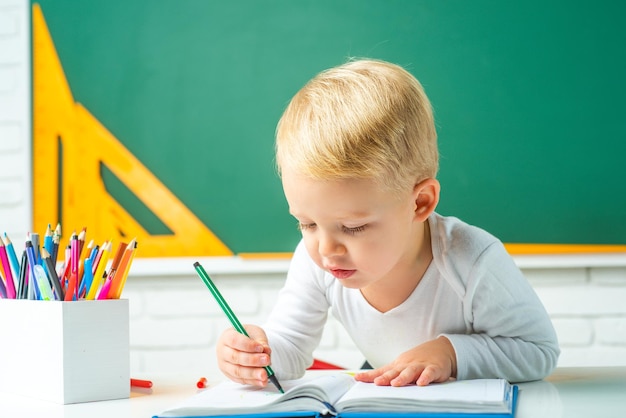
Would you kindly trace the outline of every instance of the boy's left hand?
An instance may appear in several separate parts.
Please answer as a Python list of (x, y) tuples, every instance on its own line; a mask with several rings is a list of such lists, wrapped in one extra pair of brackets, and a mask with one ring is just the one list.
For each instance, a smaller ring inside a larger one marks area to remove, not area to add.
[(456, 354), (451, 342), (443, 336), (422, 344), (402, 354), (390, 364), (373, 370), (362, 372), (355, 375), (355, 380), (372, 383), (383, 386), (403, 386), (414, 383), (420, 386), (424, 386), (434, 382), (444, 382), (456, 376)]

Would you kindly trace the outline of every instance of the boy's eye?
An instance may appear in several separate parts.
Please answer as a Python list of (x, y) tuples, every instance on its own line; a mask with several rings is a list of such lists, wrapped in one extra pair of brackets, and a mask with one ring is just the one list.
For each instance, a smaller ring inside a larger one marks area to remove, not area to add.
[(342, 227), (343, 231), (343, 232), (354, 235), (365, 230), (366, 225), (360, 225), (362, 226), (354, 227)]
[(303, 231), (311, 229), (315, 227), (317, 225), (314, 223), (309, 223), (309, 224), (298, 222), (297, 224), (297, 228), (301, 231)]
[[(353, 235), (364, 231), (367, 225), (362, 225), (355, 227), (350, 227), (342, 226), (341, 228), (342, 232)], [(297, 225), (298, 230), (302, 232), (313, 229), (317, 227), (317, 223), (304, 223), (298, 222)]]

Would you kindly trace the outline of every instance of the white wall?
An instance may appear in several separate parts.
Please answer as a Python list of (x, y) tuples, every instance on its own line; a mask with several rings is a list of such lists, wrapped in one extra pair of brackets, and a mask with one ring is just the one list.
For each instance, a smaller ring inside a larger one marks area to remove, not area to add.
[[(131, 372), (151, 373), (187, 369), (204, 374), (216, 373), (214, 347), (217, 336), (229, 324), (194, 271), (191, 259), (159, 260), (136, 259), (123, 295), (130, 300), (131, 318)], [(563, 351), (559, 365), (626, 365), (626, 255), (600, 257), (517, 257), (516, 261), (539, 294), (555, 324)], [(29, 27), (29, 8), (27, 0), (0, 0), (0, 233), (6, 231), (15, 241), (31, 229), (31, 167)], [(236, 258), (203, 260), (205, 266), (243, 322), (262, 323), (272, 306), (279, 288), (284, 280), (287, 262), (243, 262)], [(351, 368), (359, 366), (363, 359), (341, 328), (331, 318), (316, 357)]]
[(30, 88), (30, 48), (28, 1), (24, 0), (0, 0), (0, 233), (6, 232), (11, 237), (25, 237), (26, 232), (30, 230), (32, 209), (31, 200), (31, 159)]

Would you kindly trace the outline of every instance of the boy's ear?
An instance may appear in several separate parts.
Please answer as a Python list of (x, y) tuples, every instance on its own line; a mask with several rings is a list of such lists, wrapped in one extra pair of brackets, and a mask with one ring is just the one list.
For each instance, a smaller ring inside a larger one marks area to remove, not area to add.
[(440, 183), (435, 178), (428, 178), (418, 183), (414, 187), (415, 217), (417, 221), (422, 222), (426, 221), (429, 216), (433, 213), (438, 203), (440, 194)]

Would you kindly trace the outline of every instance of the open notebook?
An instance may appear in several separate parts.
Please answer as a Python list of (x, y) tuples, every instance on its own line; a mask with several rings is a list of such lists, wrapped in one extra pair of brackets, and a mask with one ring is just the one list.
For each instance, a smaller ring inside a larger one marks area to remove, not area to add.
[(361, 417), (400, 413), (404, 417), (425, 415), (429, 416), (473, 414), (470, 416), (513, 417), (518, 388), (501, 379), (486, 379), (455, 381), (421, 387), (413, 385), (402, 387), (379, 386), (355, 381), (350, 373), (341, 372), (325, 375), (309, 376), (296, 380), (280, 382), (285, 390), (283, 395), (274, 388), (269, 386), (263, 389), (241, 385), (227, 380), (188, 399), (179, 405), (165, 411), (157, 417), (261, 416), (331, 416), (348, 417), (355, 412)]

